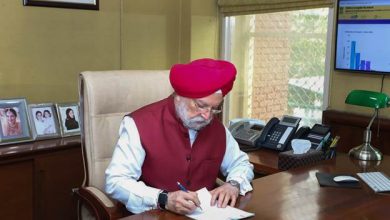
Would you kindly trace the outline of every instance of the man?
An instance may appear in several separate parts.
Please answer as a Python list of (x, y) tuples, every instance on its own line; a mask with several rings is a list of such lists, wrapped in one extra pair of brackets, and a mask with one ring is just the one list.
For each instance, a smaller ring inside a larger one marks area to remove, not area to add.
[[(122, 202), (133, 214), (156, 208), (165, 209), (180, 214), (187, 214), (192, 212), (201, 205), (195, 191), (204, 187), (211, 191), (212, 197), (210, 204), (220, 207), (234, 206), (239, 195), (252, 190), (250, 183), (253, 178), (253, 167), (249, 162), (248, 156), (240, 150), (238, 145), (228, 130), (217, 120), (213, 120), (213, 114), (219, 113), (224, 96), (232, 89), (236, 74), (235, 66), (227, 61), (208, 59), (200, 59), (187, 64), (178, 64), (173, 66), (170, 71), (170, 82), (176, 92), (167, 98), (139, 109), (124, 117), (119, 130), (120, 136), (114, 151), (112, 159), (106, 171), (106, 192), (113, 198)], [(227, 182), (216, 188), (215, 181), (220, 171), (226, 177)], [(189, 192), (178, 189), (177, 182), (182, 184)]]

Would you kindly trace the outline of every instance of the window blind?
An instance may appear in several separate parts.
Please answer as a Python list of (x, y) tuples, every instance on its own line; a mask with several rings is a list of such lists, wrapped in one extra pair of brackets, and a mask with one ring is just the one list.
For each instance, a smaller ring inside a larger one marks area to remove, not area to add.
[(296, 10), (313, 8), (326, 7), (333, 7), (336, 1), (337, 0), (218, 0), (218, 5), (224, 16), (240, 15), (262, 13), (276, 12), (283, 11)]

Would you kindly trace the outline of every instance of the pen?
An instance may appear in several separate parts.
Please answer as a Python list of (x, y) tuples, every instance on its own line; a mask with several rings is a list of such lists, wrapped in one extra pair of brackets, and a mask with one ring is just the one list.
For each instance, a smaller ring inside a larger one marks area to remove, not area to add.
[(338, 136), (336, 136), (333, 140), (330, 146), (330, 148), (331, 148), (335, 147), (340, 137)]
[[(177, 184), (180, 190), (181, 190), (188, 193), (188, 190), (179, 182), (177, 182)], [(199, 206), (195, 204), (197, 207), (203, 211), (203, 210), (199, 204)]]

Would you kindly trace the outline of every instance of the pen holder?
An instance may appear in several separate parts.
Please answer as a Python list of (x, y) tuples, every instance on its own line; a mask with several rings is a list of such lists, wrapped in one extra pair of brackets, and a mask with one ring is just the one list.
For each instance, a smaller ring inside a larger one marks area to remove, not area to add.
[(310, 150), (306, 153), (302, 154), (293, 154), (293, 150), (282, 152), (279, 154), (278, 165), (278, 169), (282, 170), (286, 170), (297, 167), (314, 164), (322, 160), (323, 160), (323, 152), (319, 150), (308, 149)]

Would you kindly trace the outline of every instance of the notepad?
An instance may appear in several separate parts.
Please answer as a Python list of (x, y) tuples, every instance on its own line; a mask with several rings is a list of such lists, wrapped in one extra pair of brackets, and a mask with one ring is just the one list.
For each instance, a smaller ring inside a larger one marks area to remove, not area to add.
[(202, 210), (201, 211), (198, 207), (193, 213), (186, 215), (192, 219), (201, 220), (217, 219), (220, 220), (240, 219), (247, 218), (255, 215), (253, 213), (248, 212), (229, 206), (225, 208), (219, 208), (216, 206), (212, 206), (210, 205), (211, 197), (212, 197), (210, 193), (206, 188), (203, 188), (197, 191), (199, 199), (201, 203)]

